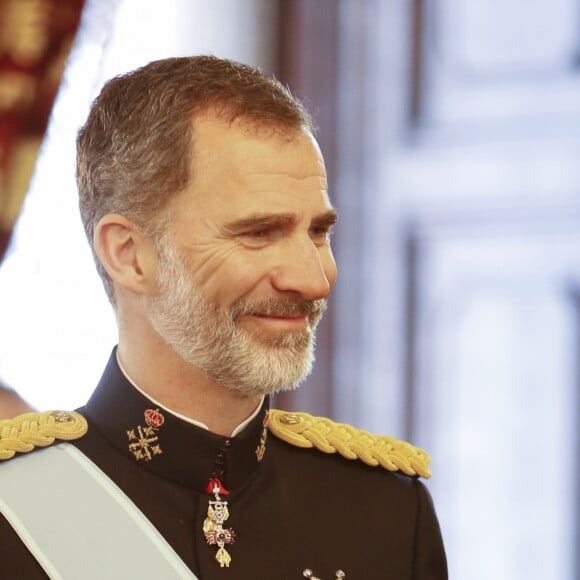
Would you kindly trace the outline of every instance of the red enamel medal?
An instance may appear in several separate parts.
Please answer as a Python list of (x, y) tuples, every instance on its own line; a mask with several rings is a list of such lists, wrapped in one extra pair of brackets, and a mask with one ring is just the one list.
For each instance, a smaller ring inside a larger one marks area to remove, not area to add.
[(209, 545), (214, 545), (218, 547), (215, 558), (222, 568), (230, 566), (231, 561), (231, 557), (225, 548), (226, 545), (231, 545), (235, 539), (235, 533), (233, 529), (223, 527), (224, 522), (229, 518), (228, 502), (224, 500), (220, 497), (229, 493), (218, 478), (210, 478), (207, 486), (206, 491), (214, 495), (214, 500), (209, 500), (208, 511), (203, 526), (203, 533)]

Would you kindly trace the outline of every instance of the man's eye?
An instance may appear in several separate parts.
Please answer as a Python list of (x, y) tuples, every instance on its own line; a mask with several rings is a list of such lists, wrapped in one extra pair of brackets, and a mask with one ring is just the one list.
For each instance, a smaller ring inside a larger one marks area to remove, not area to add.
[(267, 228), (262, 229), (249, 231), (244, 234), (245, 235), (249, 237), (258, 238), (263, 238), (267, 237), (271, 234), (271, 230)]
[(310, 234), (313, 239), (326, 241), (330, 240), (332, 233), (332, 228), (324, 227), (314, 227), (310, 229)]
[(260, 228), (258, 229), (254, 229), (248, 230), (239, 234), (239, 238), (249, 244), (258, 244), (265, 243), (270, 241), (274, 238), (275, 234), (275, 230), (271, 228)]

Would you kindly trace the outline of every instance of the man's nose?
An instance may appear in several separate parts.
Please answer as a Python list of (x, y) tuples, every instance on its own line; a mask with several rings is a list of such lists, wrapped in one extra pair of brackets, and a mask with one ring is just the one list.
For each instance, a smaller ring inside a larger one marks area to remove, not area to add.
[(336, 265), (329, 246), (319, 247), (309, 239), (303, 243), (295, 244), (290, 248), (286, 248), (279, 263), (271, 272), (271, 280), (274, 287), (281, 292), (293, 292), (299, 294), (304, 300), (314, 300), (327, 298), (334, 284), (336, 276)]

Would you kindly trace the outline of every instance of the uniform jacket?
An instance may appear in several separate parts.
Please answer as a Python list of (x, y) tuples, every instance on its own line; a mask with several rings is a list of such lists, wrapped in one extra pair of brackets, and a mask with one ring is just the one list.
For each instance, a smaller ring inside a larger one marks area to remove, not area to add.
[[(300, 580), (308, 568), (320, 580), (335, 580), (337, 570), (343, 570), (345, 580), (443, 580), (447, 578), (446, 562), (439, 526), (428, 491), (419, 479), (312, 449), (297, 448), (269, 434), (264, 442), (267, 404), (240, 434), (232, 438), (215, 435), (159, 409), (164, 423), (143, 439), (144, 412), (158, 410), (126, 380), (113, 355), (97, 388), (87, 405), (79, 411), (89, 420), (88, 434), (73, 443), (109, 476), (144, 513), (201, 580), (246, 580), (255, 579)], [(207, 544), (202, 529), (211, 497), (205, 489), (211, 475), (219, 475), (227, 489), (230, 515), (226, 525), (234, 530), (237, 538), (227, 549), (232, 559), (230, 567), (221, 568), (215, 558), (217, 548)], [(0, 577), (15, 580), (35, 580), (47, 577), (4, 518), (0, 514)], [(87, 566), (96, 566), (107, 554), (87, 553)], [(131, 579), (130, 570), (121, 577)], [(2, 472), (0, 463), (0, 495)], [(80, 569), (78, 579), (84, 578)]]

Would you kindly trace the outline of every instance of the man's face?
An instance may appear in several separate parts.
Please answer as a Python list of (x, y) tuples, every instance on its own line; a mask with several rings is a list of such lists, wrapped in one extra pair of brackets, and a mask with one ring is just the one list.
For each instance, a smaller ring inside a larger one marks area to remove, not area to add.
[(329, 232), (337, 217), (327, 197), (324, 163), (315, 141), (309, 133), (300, 132), (291, 140), (266, 132), (250, 132), (241, 124), (230, 125), (208, 115), (195, 122), (194, 158), (191, 185), (171, 203), (171, 218), (164, 237), (159, 243), (158, 290), (149, 305), (149, 317), (156, 331), (187, 362), (198, 368), (220, 385), (250, 395), (264, 394), (298, 384), (310, 371), (313, 359), (314, 332), (336, 277), (336, 269), (329, 242)]

